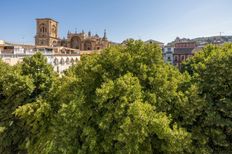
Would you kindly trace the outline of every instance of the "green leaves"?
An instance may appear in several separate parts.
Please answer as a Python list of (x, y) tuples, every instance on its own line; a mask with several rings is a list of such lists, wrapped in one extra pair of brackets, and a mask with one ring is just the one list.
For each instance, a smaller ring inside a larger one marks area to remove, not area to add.
[(47, 64), (46, 59), (40, 52), (31, 57), (28, 57), (23, 60), (22, 64), (17, 64), (20, 66), (12, 67), (0, 62), (0, 67), (3, 74), (0, 74), (0, 126), (1, 130), (0, 137), (0, 153), (25, 153), (25, 151), (36, 151), (31, 147), (34, 146), (41, 147), (38, 143), (46, 138), (45, 134), (48, 134), (48, 128), (50, 125), (52, 114), (56, 112), (52, 108), (56, 109), (57, 107), (54, 102), (51, 102), (50, 99), (54, 98), (53, 84), (55, 81), (55, 74), (53, 71), (51, 66)]
[(22, 128), (21, 130), (22, 125), (21, 124), (18, 120), (13, 114), (13, 113), (18, 106), (22, 105), (27, 101), (29, 101), (29, 98), (31, 94), (34, 89), (34, 87), (31, 80), (27, 77), (21, 76), (19, 74), (15, 73), (8, 73), (10, 74), (5, 74), (3, 75), (5, 76), (0, 79), (0, 98), (1, 96), (0, 103), (0, 126), (4, 128), (4, 129), (0, 135), (0, 153), (13, 153), (19, 151), (20, 151), (20, 149), (19, 145), (21, 145), (24, 141), (23, 136), (25, 136), (27, 132), (22, 132)]
[(192, 80), (193, 84), (197, 84), (199, 88), (199, 94), (204, 97), (205, 105), (204, 109), (201, 113), (201, 115), (193, 127), (199, 127), (202, 129), (201, 132), (205, 136), (207, 140), (207, 144), (211, 149), (211, 151), (218, 152), (224, 151), (231, 152), (232, 142), (231, 138), (232, 134), (230, 130), (231, 130), (232, 126), (232, 118), (231, 114), (232, 104), (231, 105), (232, 97), (231, 93), (232, 89), (232, 73), (231, 69), (232, 65), (231, 59), (232, 59), (232, 44), (226, 44), (222, 46), (208, 46), (206, 47), (194, 57), (189, 59), (186, 63), (184, 63), (186, 70), (193, 76)]
[(72, 67), (60, 78), (54, 73), (52, 67), (46, 63), (46, 58), (39, 53), (24, 60), (21, 65), (14, 67), (9, 66), (0, 61), (0, 153), (100, 153), (219, 153), (231, 153), (232, 119), (232, 91), (231, 87), (232, 45), (216, 46), (208, 46), (184, 63), (184, 69), (182, 74), (172, 66), (163, 62), (161, 50), (158, 46), (137, 41), (129, 40), (124, 46), (113, 46), (105, 50), (100, 54), (82, 57), (82, 61)]
[(53, 81), (55, 76), (55, 74), (51, 65), (47, 64), (47, 60), (46, 57), (43, 56), (42, 53), (37, 53), (31, 57), (25, 57), (22, 63), (22, 75), (24, 75), (28, 76), (33, 79), (33, 84), (35, 85), (35, 89), (33, 93), (33, 97), (35, 97), (41, 95), (46, 95), (47, 92), (51, 89), (53, 85)]
[[(34, 87), (31, 80), (27, 77), (23, 77), (18, 74), (14, 73), (13, 74), (9, 74), (2, 78), (2, 95), (9, 98), (14, 97), (16, 97), (22, 99), (26, 97), (28, 97), (28, 95), (30, 95), (34, 88)], [(15, 98), (12, 100), (16, 101)]]
[(179, 97), (183, 97), (184, 93), (179, 92), (179, 86), (181, 86), (181, 80), (187, 78), (179, 73), (174, 67), (165, 64), (162, 59), (161, 49), (155, 45), (146, 45), (139, 41), (130, 41), (124, 46), (115, 46), (107, 49), (100, 54), (87, 57), (83, 57), (81, 62), (67, 71), (68, 78), (73, 78), (62, 92), (61, 96), (63, 105), (54, 121), (52, 143), (54, 143), (51, 152), (55, 151), (59, 153), (150, 153), (154, 152), (161, 153), (178, 153), (191, 151), (191, 135), (177, 123), (175, 123), (171, 117), (178, 117), (179, 113), (178, 110)]

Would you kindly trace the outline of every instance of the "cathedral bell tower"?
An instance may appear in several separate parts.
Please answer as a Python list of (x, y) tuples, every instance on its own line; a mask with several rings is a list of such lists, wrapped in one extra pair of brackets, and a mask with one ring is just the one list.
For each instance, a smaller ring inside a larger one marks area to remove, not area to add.
[(48, 18), (39, 18), (41, 19), (36, 19), (36, 28), (35, 45), (38, 46), (58, 46), (60, 42), (58, 36), (58, 22), (52, 19)]

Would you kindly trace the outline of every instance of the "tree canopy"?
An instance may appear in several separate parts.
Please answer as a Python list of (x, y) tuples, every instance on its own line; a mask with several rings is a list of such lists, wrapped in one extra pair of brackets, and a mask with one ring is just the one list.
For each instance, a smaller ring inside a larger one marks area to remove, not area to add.
[(205, 137), (211, 150), (218, 152), (224, 151), (226, 153), (232, 152), (232, 103), (232, 69), (231, 71), (232, 63), (232, 44), (226, 44), (222, 46), (215, 46), (211, 45), (204, 48), (202, 52), (200, 52), (193, 57), (184, 63), (184, 70), (192, 74), (192, 82), (198, 85), (199, 89), (199, 95), (203, 97), (207, 103), (198, 121), (194, 126), (201, 135)]
[(0, 61), (0, 153), (43, 153), (47, 154), (58, 153), (175, 153), (232, 153), (231, 145), (232, 123), (231, 116), (232, 106), (231, 72), (232, 60), (232, 44), (221, 46), (208, 46), (184, 63), (181, 72), (173, 66), (164, 63), (160, 47), (154, 44), (145, 44), (141, 41), (129, 40), (122, 45), (112, 46), (104, 50), (101, 54), (87, 55), (82, 57), (81, 61), (74, 65), (60, 77), (55, 73), (51, 65), (47, 64), (46, 58), (39, 52), (33, 56), (25, 58), (22, 63), (15, 67), (10, 66)]
[[(196, 93), (196, 87), (188, 85), (189, 77), (187, 74), (181, 74), (177, 69), (172, 66), (165, 64), (162, 59), (162, 51), (158, 46), (150, 44), (144, 44), (140, 41), (132, 41), (127, 42), (125, 46), (117, 46), (109, 48), (103, 51), (102, 54), (83, 57), (80, 63), (72, 68), (67, 73), (67, 77), (73, 79), (68, 81), (66, 89), (66, 94), (68, 98), (62, 97), (62, 106), (54, 123), (51, 151), (56, 150), (57, 153), (154, 153), (187, 153), (192, 151), (191, 134), (182, 125), (189, 123), (192, 124), (194, 120), (190, 118), (195, 116), (193, 111), (198, 111), (198, 105), (203, 101), (197, 101), (198, 97)], [(195, 108), (190, 108), (189, 104), (192, 100), (187, 97), (194, 97)], [(183, 92), (180, 87), (185, 87)], [(183, 115), (179, 114), (183, 111)]]
[(0, 77), (0, 129), (1, 127), (0, 136), (0, 153), (18, 153), (25, 152), (30, 142), (31, 142), (41, 134), (42, 130), (46, 125), (45, 121), (51, 118), (47, 119), (46, 115), (47, 109), (46, 101), (38, 101), (40, 100), (47, 99), (52, 96), (52, 84), (55, 80), (55, 76), (56, 76), (51, 67), (47, 62), (45, 57), (40, 53), (38, 53), (33, 56), (25, 58), (21, 64), (17, 67), (12, 67), (0, 61), (0, 68), (2, 73)]

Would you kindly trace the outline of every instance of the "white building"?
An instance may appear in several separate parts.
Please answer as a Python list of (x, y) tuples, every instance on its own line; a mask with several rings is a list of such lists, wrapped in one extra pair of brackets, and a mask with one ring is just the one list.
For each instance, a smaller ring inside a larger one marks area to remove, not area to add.
[(173, 64), (173, 59), (174, 47), (169, 46), (165, 46), (163, 49), (163, 57), (165, 62), (168, 63)]
[(0, 54), (0, 58), (5, 62), (11, 65), (14, 65), (22, 61), (24, 57), (29, 56), (31, 56), (38, 52), (40, 52), (47, 58), (47, 62), (53, 66), (54, 70), (60, 73), (67, 69), (71, 66), (78, 61), (80, 61), (80, 51), (76, 49), (74, 49), (63, 47), (54, 47), (40, 46), (24, 45), (4, 44), (1, 49)]

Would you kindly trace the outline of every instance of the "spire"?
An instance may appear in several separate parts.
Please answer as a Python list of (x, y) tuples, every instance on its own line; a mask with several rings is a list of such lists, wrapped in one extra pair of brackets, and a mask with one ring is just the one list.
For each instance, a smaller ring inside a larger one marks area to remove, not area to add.
[(106, 29), (104, 29), (104, 35), (103, 39), (107, 39), (106, 33)]
[(75, 28), (75, 34), (77, 34), (77, 28)]
[(84, 30), (82, 30), (83, 35), (84, 34)]
[(91, 37), (91, 31), (88, 32), (88, 37)]

